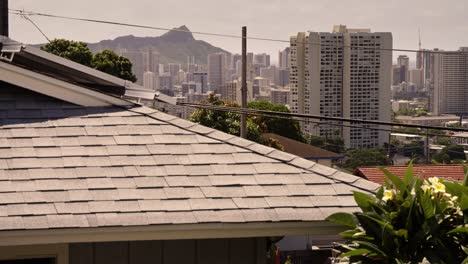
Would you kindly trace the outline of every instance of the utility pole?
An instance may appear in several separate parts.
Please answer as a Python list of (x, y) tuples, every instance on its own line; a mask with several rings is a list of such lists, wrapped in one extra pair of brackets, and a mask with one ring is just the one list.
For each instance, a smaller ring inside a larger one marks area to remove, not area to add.
[[(241, 97), (241, 106), (244, 110), (247, 106), (247, 27), (243, 26), (245, 27), (242, 27), (242, 74)], [(241, 119), (240, 136), (243, 138), (247, 138), (247, 115), (244, 111), (241, 114)]]
[(4, 36), (8, 37), (9, 35), (9, 21), (8, 0), (0, 0), (0, 36)]

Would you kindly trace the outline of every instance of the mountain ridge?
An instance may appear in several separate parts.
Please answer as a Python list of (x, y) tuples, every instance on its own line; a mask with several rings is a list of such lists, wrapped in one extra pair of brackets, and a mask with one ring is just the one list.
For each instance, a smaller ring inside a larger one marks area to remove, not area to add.
[(103, 40), (96, 43), (88, 43), (88, 47), (94, 52), (98, 52), (106, 49), (110, 49), (117, 52), (124, 50), (131, 52), (151, 50), (160, 53), (160, 63), (178, 63), (183, 64), (187, 62), (187, 56), (195, 56), (195, 63), (200, 64), (207, 64), (207, 56), (212, 53), (223, 52), (230, 54), (230, 52), (214, 46), (207, 42), (195, 39), (192, 33), (187, 26), (183, 25), (159, 36), (151, 37), (152, 36), (143, 37), (139, 37), (132, 35), (120, 36), (113, 39)]

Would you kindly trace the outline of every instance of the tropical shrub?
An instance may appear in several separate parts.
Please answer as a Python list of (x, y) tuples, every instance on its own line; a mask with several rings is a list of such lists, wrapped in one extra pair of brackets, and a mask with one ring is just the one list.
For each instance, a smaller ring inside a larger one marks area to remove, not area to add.
[(342, 257), (348, 257), (352, 263), (419, 263), (425, 261), (432, 263), (468, 263), (468, 169), (465, 168), (465, 180), (461, 183), (446, 181), (434, 177), (426, 180), (422, 180), (414, 176), (412, 164), (410, 164), (403, 179), (391, 174), (387, 170), (383, 170), (387, 177), (385, 184), (377, 192), (375, 196), (360, 192), (354, 192), (354, 199), (363, 212), (347, 213), (337, 213), (326, 218), (330, 221), (350, 227), (351, 229), (340, 234), (348, 241), (342, 245), (343, 251)]

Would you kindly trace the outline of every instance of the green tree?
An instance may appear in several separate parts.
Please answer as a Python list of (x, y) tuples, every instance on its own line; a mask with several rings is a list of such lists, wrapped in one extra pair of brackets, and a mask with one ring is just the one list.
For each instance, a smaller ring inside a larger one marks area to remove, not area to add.
[(93, 58), (93, 55), (89, 48), (88, 48), (86, 43), (61, 39), (55, 39), (40, 48), (44, 51), (68, 59), (86, 66), (91, 67), (91, 63)]
[(466, 153), (465, 155), (463, 146), (457, 145), (448, 145), (443, 148), (440, 153), (436, 154), (433, 158), (436, 162), (441, 163), (448, 164), (453, 162), (454, 161), (462, 161), (466, 160)]
[(425, 152), (424, 148), (424, 144), (421, 142), (413, 142), (405, 144), (404, 144), (400, 147), (399, 147), (397, 151), (403, 155), (403, 156), (411, 158), (416, 158), (424, 156)]
[[(273, 133), (295, 140), (303, 142), (305, 141), (300, 128), (299, 122), (291, 118), (283, 118), (267, 116), (251, 116), (250, 118), (259, 126), (262, 133)], [(281, 112), (290, 113), (289, 109), (285, 105), (276, 104), (266, 101), (255, 101), (248, 103), (247, 107), (251, 109)]]
[(118, 55), (110, 50), (105, 50), (94, 55), (88, 47), (86, 43), (61, 39), (56, 39), (41, 47), (41, 49), (52, 54), (62, 57), (109, 74), (120, 78), (134, 82), (138, 79), (136, 77), (132, 72), (132, 64), (129, 59)]
[(128, 80), (133, 82), (138, 81), (136, 77), (132, 72), (132, 64), (128, 58), (121, 56), (110, 50), (104, 50), (103, 52), (97, 53), (93, 56), (92, 63), (92, 67), (98, 70), (118, 77), (125, 80)]
[[(240, 114), (234, 112), (204, 109), (198, 109), (191, 115), (190, 120), (193, 122), (222, 131), (226, 133), (238, 136), (240, 135)], [(247, 137), (249, 140), (254, 141), (259, 143), (263, 143), (263, 139), (258, 125), (254, 122), (248, 118), (247, 123), (247, 131), (248, 129)], [(206, 103), (213, 105), (220, 106), (235, 107), (239, 107), (239, 105), (235, 103), (227, 102), (221, 100), (212, 94), (211, 94)]]
[(352, 171), (359, 167), (366, 166), (382, 166), (389, 165), (390, 161), (387, 156), (385, 150), (381, 148), (376, 148), (372, 149), (356, 149), (348, 150), (346, 154), (346, 160), (344, 166), (347, 170)]
[(309, 138), (308, 143), (311, 145), (337, 153), (344, 153), (345, 149), (344, 142), (343, 138), (339, 137), (328, 137), (328, 138), (311, 135)]
[(438, 136), (436, 141), (435, 142), (436, 144), (441, 145), (445, 145), (445, 146), (453, 144), (452, 143), (452, 141), (450, 137), (440, 136)]

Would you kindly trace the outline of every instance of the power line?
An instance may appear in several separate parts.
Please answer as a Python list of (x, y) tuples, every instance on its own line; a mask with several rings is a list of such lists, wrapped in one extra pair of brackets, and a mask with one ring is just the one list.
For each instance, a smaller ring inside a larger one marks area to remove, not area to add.
[[(273, 114), (269, 114), (249, 112), (249, 115), (265, 117), (284, 119), (290, 119), (292, 118), (297, 121), (302, 122), (315, 124), (318, 126), (323, 125), (339, 127), (344, 127), (360, 129), (381, 131), (393, 133), (401, 133), (405, 131), (402, 131), (393, 129), (389, 129), (361, 126), (341, 124), (324, 122), (315, 121), (311, 121), (310, 118), (301, 118), (286, 116), (280, 116)], [(221, 106), (203, 107), (208, 105), (199, 106), (195, 106), (189, 105), (185, 103), (179, 103), (178, 107), (179, 106), (184, 107), (189, 107), (203, 109), (207, 109), (216, 111), (220, 111), (231, 112), (239, 114), (244, 113), (241, 108), (234, 107), (231, 111), (231, 109), (227, 110), (226, 107)], [(412, 132), (411, 134), (415, 135), (426, 136), (432, 136), (430, 137), (440, 136), (452, 138), (465, 138), (460, 136), (446, 135), (435, 134), (431, 133), (419, 132)], [(284, 112), (274, 112), (279, 113), (284, 114)]]
[(41, 29), (28, 15), (24, 14), (20, 16), (22, 17), (22, 18), (30, 22), (44, 37), (49, 43), (50, 41), (50, 40), (47, 36)]
[[(237, 35), (205, 32), (199, 31), (192, 31), (180, 29), (173, 29), (162, 27), (135, 24), (112, 21), (66, 16), (35, 12), (16, 9), (9, 9), (11, 14), (19, 15), (38, 16), (63, 19), (96, 23), (130, 27), (167, 31), (171, 31), (188, 33), (201, 35), (214, 36), (242, 39), (244, 37)], [(438, 54), (468, 54), (467, 52), (451, 51), (419, 50), (389, 48), (378, 48), (333, 44), (327, 44), (308, 42), (295, 42), (298, 43), (319, 46), (325, 46), (347, 48), (353, 49), (370, 50), (386, 51), (409, 52), (418, 52)], [(290, 44), (292, 40), (288, 40), (260, 37), (246, 37), (246, 39), (264, 41), (286, 43)]]
[(324, 116), (303, 114), (262, 110), (243, 108), (223, 106), (216, 106), (204, 104), (192, 103), (178, 103), (179, 105), (183, 105), (198, 108), (209, 108), (224, 109), (227, 111), (243, 111), (249, 114), (256, 113), (270, 114), (275, 116), (298, 117), (310, 119), (314, 119), (335, 121), (353, 123), (359, 123), (376, 125), (391, 126), (407, 127), (427, 129), (440, 130), (447, 131), (464, 132), (468, 132), (468, 129), (462, 128), (452, 128), (433, 126), (406, 124), (405, 124), (375, 120), (369, 120), (353, 119), (338, 117), (330, 117)]

